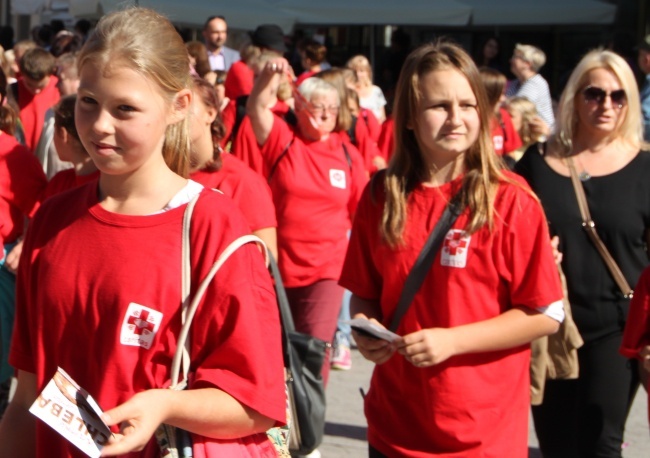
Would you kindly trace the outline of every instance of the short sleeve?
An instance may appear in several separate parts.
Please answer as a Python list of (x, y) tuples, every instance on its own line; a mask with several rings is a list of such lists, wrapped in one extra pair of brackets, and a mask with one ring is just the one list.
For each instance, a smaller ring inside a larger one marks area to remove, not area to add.
[(525, 306), (531, 308), (543, 307), (562, 299), (563, 295), (558, 270), (553, 257), (547, 222), (541, 205), (530, 192), (524, 182), (515, 184), (503, 184), (511, 188), (507, 193), (511, 197), (503, 196), (502, 213), (495, 218), (503, 217), (503, 231), (500, 244), (495, 244), (497, 265), (501, 275), (509, 285), (510, 301), (514, 306)]
[(359, 202), (354, 219), (347, 251), (339, 284), (361, 298), (372, 300), (380, 300), (382, 285), (381, 275), (373, 262), (373, 248), (378, 242), (379, 234), (378, 221), (376, 217), (377, 208), (371, 197), (371, 188), (373, 180), (365, 188)]

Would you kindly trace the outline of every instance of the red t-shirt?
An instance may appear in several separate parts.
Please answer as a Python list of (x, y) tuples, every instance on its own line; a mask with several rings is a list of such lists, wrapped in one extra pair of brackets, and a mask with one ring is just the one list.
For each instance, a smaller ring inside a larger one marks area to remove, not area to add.
[(5, 133), (0, 133), (0, 240), (4, 243), (14, 242), (24, 232), (24, 219), (33, 215), (37, 208), (47, 183), (47, 179), (38, 160), (26, 147), (22, 145), (12, 136)]
[(382, 155), (386, 159), (387, 163), (392, 158), (394, 145), (394, 121), (391, 116), (381, 125), (381, 132), (378, 141), (378, 146), (380, 150)]
[(376, 119), (372, 113), (368, 111), (369, 116), (366, 118), (362, 112), (355, 123), (355, 145), (363, 157), (366, 170), (369, 174), (375, 173), (378, 169), (373, 162), (376, 156), (383, 157), (377, 145), (376, 140), (374, 140), (370, 128), (372, 121), (369, 122), (370, 116), (376, 121)]
[[(265, 163), (251, 124), (250, 120), (248, 116), (244, 116), (232, 145), (231, 152), (249, 167), (263, 176), (267, 178), (269, 170), (265, 169)], [(272, 113), (284, 119), (291, 109), (284, 101), (278, 101), (272, 109)]]
[[(35, 374), (39, 392), (60, 365), (106, 409), (119, 405), (140, 391), (166, 386), (180, 328), (182, 221), (186, 205), (158, 214), (143, 216), (117, 214), (105, 211), (97, 201), (97, 184), (89, 183), (81, 188), (57, 195), (44, 202), (26, 236), (17, 283), (16, 321), (9, 362), (16, 368)], [(190, 334), (193, 388), (217, 387), (264, 415), (284, 424), (286, 411), (279, 317), (271, 280), (258, 247), (248, 244), (234, 253), (217, 273), (194, 317)], [(219, 255), (232, 240), (249, 232), (248, 225), (230, 198), (210, 190), (204, 190), (194, 210), (191, 227), (192, 296)], [(40, 420), (36, 426), (37, 457), (77, 457), (85, 456)], [(160, 457), (160, 452), (154, 438), (143, 451), (124, 455), (130, 457)], [(148, 320), (149, 334), (131, 324), (137, 317)], [(259, 441), (266, 443), (265, 434), (260, 434)]]
[(491, 121), (491, 129), (494, 148), (497, 155), (503, 155), (516, 150), (522, 146), (522, 143), (518, 133), (514, 128), (511, 117), (505, 109), (501, 108), (500, 109), (501, 122), (494, 116)]
[(18, 98), (19, 114), (23, 127), (26, 145), (31, 151), (35, 150), (39, 140), (43, 126), (47, 110), (56, 104), (60, 98), (60, 94), (57, 86), (58, 78), (52, 74), (46, 87), (39, 93), (35, 95), (30, 92), (24, 84), (22, 78), (18, 80)]
[(366, 125), (371, 139), (376, 142), (378, 142), (381, 131), (381, 124), (377, 118), (371, 110), (365, 108), (361, 108), (360, 113), (360, 120), (363, 120)]
[(202, 170), (192, 173), (190, 178), (209, 188), (218, 189), (234, 200), (246, 218), (253, 231), (271, 227), (278, 227), (271, 193), (268, 185), (261, 176), (253, 171), (238, 159), (230, 154), (222, 153), (222, 168), (218, 171), (213, 172)]
[(296, 78), (295, 85), (297, 88), (302, 82), (318, 73), (319, 72), (313, 71), (305, 71)]
[[(650, 267), (647, 267), (642, 273), (634, 290), (634, 294), (632, 298), (624, 332), (620, 352), (627, 358), (640, 360), (641, 358), (639, 353), (645, 346), (650, 345)], [(650, 399), (648, 408), (649, 422), (650, 420)]]
[(48, 198), (60, 193), (80, 186), (87, 183), (98, 180), (100, 174), (98, 170), (90, 174), (84, 175), (77, 175), (74, 169), (67, 169), (56, 173), (48, 183), (44, 194), (44, 198)]
[[(365, 399), (365, 413), (369, 423), (368, 436), (370, 444), (387, 456), (422, 457), (434, 455), (444, 457), (518, 457), (527, 455), (529, 396), (529, 345), (506, 350), (455, 356), (433, 367), (416, 368), (397, 352), (387, 363), (375, 366), (369, 392)], [(509, 174), (512, 179), (522, 183), (521, 187), (505, 183), (500, 186), (496, 196), (494, 225), (491, 231), (486, 227), (467, 237), (462, 231), (468, 220), (468, 210), (461, 214), (450, 231), (422, 286), (402, 320), (396, 333), (404, 335), (423, 329), (437, 327), (447, 328), (490, 319), (515, 306), (535, 308), (548, 305), (562, 298), (559, 278), (550, 247), (548, 230), (541, 205), (523, 189), (523, 181)], [(404, 245), (394, 250), (383, 242), (378, 230), (385, 198), (382, 186), (376, 186), (374, 200), (367, 187), (359, 203), (340, 283), (359, 297), (378, 302), (385, 326), (390, 324), (406, 278), (429, 234), (441, 216), (454, 187), (460, 184), (459, 179), (438, 188), (417, 187), (408, 197)]]
[[(295, 135), (293, 130), (278, 117), (274, 117), (273, 128), (266, 142), (261, 149), (265, 170), (270, 170), (277, 160), (277, 165), (270, 179), (270, 183), (278, 222), (278, 249), (279, 263), (285, 286), (290, 287), (306, 286), (323, 279), (338, 279), (347, 246), (347, 235), (356, 206), (367, 180), (361, 156), (352, 144), (346, 144), (351, 163), (349, 163), (343, 148), (343, 136), (332, 132), (326, 141), (308, 142)], [(278, 160), (288, 145), (290, 145), (283, 157)]]
[(243, 61), (238, 61), (233, 63), (228, 71), (224, 85), (225, 91), (225, 96), (233, 100), (241, 96), (250, 94), (253, 88), (254, 76), (253, 70)]

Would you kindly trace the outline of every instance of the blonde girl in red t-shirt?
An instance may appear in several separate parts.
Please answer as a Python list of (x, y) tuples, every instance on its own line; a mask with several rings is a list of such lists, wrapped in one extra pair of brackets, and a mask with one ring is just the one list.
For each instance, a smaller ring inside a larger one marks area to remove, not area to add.
[(181, 327), (182, 230), (184, 213), (189, 201), (198, 196), (189, 227), (191, 297), (219, 255), (234, 239), (251, 232), (242, 215), (228, 198), (187, 179), (189, 160), (189, 116), (192, 98), (189, 58), (182, 40), (171, 23), (152, 9), (130, 8), (103, 17), (77, 57), (80, 80), (75, 116), (79, 138), (100, 172), (99, 181), (48, 199), (40, 208), (26, 236), (17, 283), (17, 318), (9, 361), (18, 369), (18, 387), (0, 426), (0, 457), (78, 457), (77, 448), (29, 413), (29, 408), (60, 366), (96, 399), (104, 410), (103, 419), (115, 432), (101, 452), (102, 456), (157, 457), (162, 453), (153, 435), (162, 422), (192, 432), (196, 446), (212, 444), (222, 456), (249, 456), (276, 456), (276, 452), (264, 431), (286, 420), (286, 409), (279, 320), (271, 281), (258, 248), (249, 244), (237, 250), (216, 274), (195, 314), (189, 338), (190, 376), (188, 390), (169, 390), (170, 368)]
[(397, 88), (395, 108), (395, 154), (388, 167), (367, 187), (359, 203), (340, 284), (352, 291), (351, 312), (355, 318), (367, 318), (384, 327), (391, 322), (404, 282), (426, 240), (452, 196), (459, 192), (463, 208), (396, 331), (401, 337), (393, 343), (369, 338), (353, 331), (361, 355), (376, 364), (365, 404), (371, 457), (394, 456), (421, 457), (427, 456), (456, 457), (502, 456), (521, 457), (527, 456), (528, 381), (529, 341), (556, 331), (562, 318), (560, 288), (543, 211), (528, 188), (508, 172), (501, 169), (491, 143), (489, 119), (492, 113), (475, 64), (459, 46), (446, 43), (425, 45), (412, 52), (405, 62)]

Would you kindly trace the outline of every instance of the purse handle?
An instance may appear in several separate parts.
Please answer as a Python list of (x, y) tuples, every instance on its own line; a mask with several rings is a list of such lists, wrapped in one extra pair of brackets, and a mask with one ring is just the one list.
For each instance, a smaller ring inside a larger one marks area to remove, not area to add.
[(577, 198), (582, 220), (582, 225), (604, 261), (607, 267), (626, 300), (632, 298), (633, 294), (633, 290), (628, 283), (619, 267), (609, 251), (597, 233), (595, 223), (591, 217), (584, 189), (576, 171), (572, 157), (565, 157), (571, 177), (572, 184)]
[[(236, 250), (248, 243), (257, 243), (262, 249), (265, 255), (265, 264), (269, 264), (268, 252), (264, 243), (261, 239), (253, 235), (247, 235), (241, 236), (232, 242), (222, 251), (206, 276), (200, 283), (195, 295), (190, 302), (191, 275), (190, 244), (190, 234), (191, 216), (200, 194), (192, 199), (187, 206), (183, 217), (182, 240), (182, 287), (181, 291), (182, 297), (182, 327), (178, 337), (176, 350), (171, 364), (171, 384), (170, 389), (183, 390), (187, 385), (190, 364), (189, 341), (188, 336), (192, 321), (198, 307), (210, 283), (221, 267)], [(182, 363), (183, 378), (179, 382)]]

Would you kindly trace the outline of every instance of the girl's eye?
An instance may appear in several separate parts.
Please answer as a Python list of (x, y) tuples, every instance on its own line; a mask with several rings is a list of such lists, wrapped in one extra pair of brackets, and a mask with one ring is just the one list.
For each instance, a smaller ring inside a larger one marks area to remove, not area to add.
[(121, 111), (126, 112), (131, 112), (135, 111), (135, 108), (131, 106), (127, 105), (121, 105), (117, 108)]
[(476, 108), (476, 106), (475, 104), (465, 103), (463, 104), (461, 104), (461, 108), (465, 110), (474, 109)]
[(96, 102), (93, 98), (89, 97), (81, 97), (80, 100), (82, 103), (87, 104), (96, 104)]

